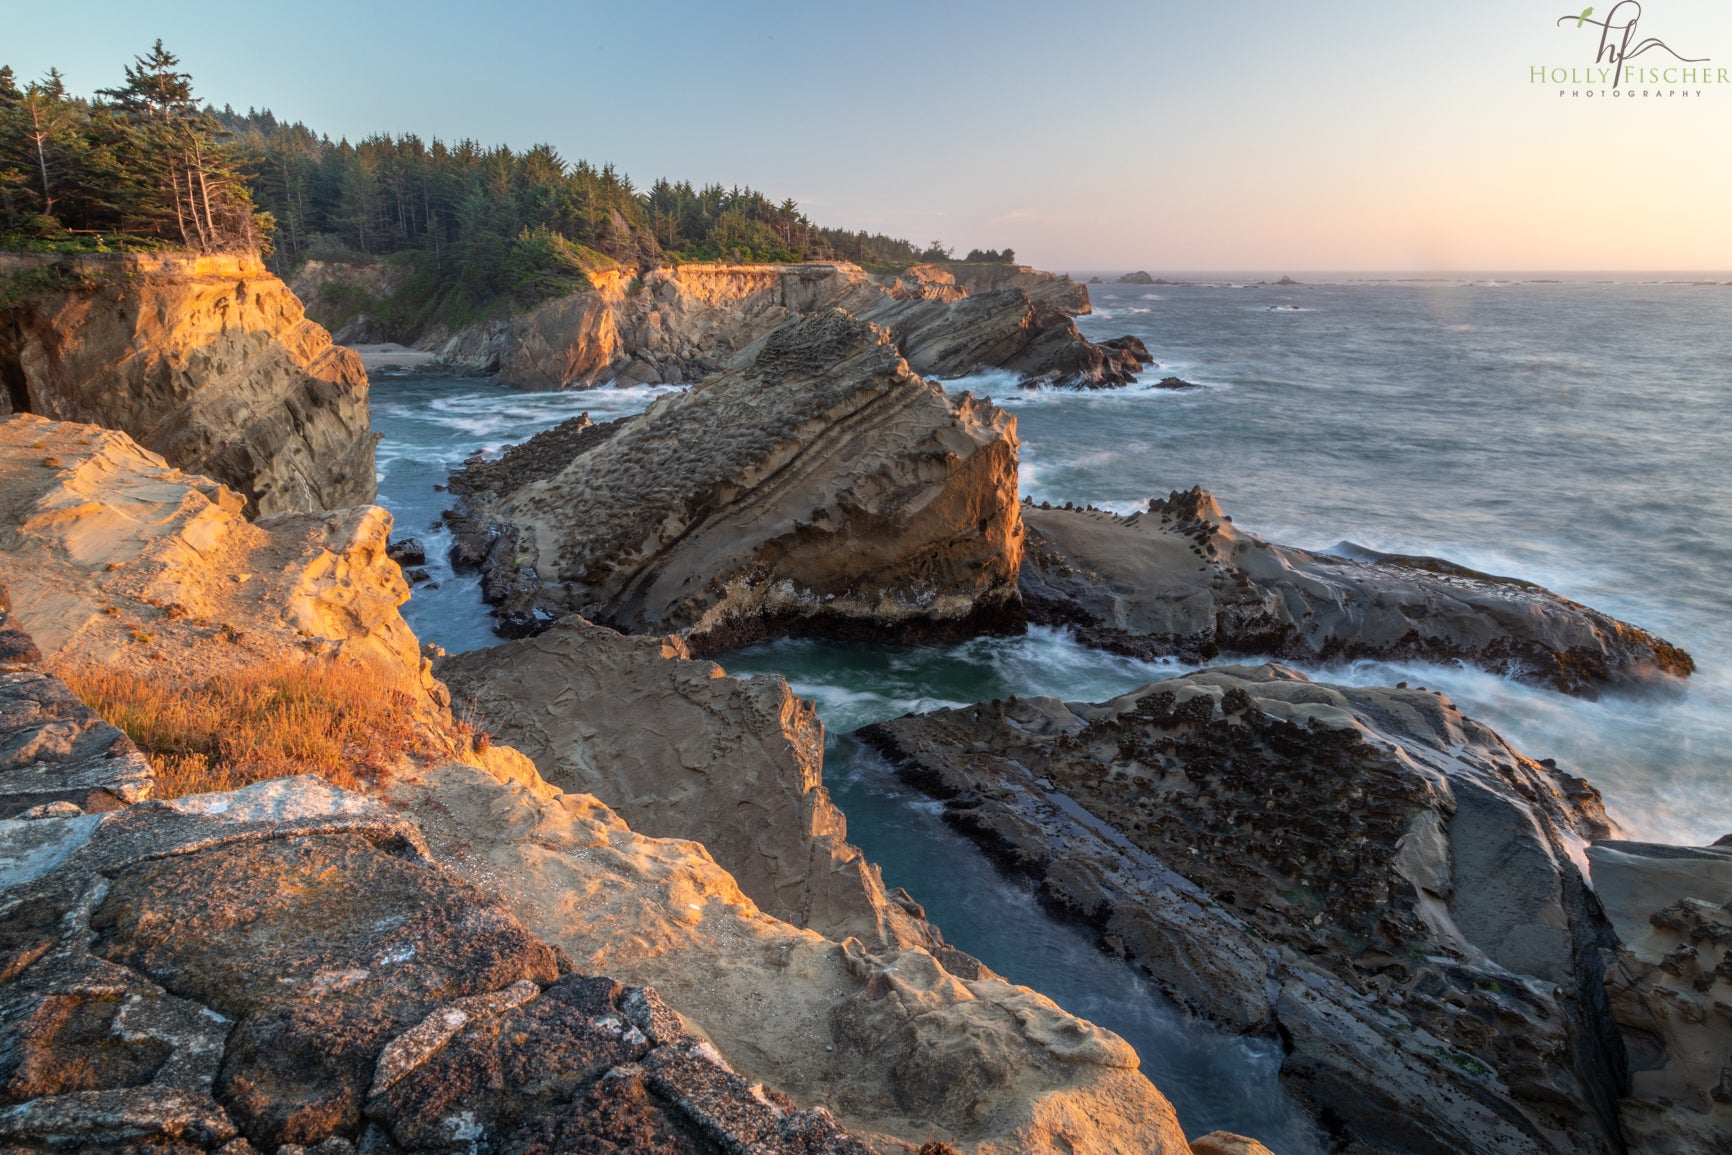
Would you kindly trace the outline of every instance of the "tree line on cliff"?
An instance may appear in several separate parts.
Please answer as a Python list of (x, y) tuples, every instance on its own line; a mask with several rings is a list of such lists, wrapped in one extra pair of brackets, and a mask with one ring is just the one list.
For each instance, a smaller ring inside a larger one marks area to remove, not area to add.
[[(883, 234), (826, 227), (813, 222), (792, 199), (775, 200), (754, 189), (662, 179), (642, 190), (611, 165), (568, 162), (547, 144), (523, 150), (405, 135), (334, 141), (300, 123), (281, 122), (270, 111), (201, 108), (178, 61), (160, 42), (125, 69), (123, 84), (88, 98), (70, 95), (58, 72), (25, 84), (0, 67), (0, 247), (67, 251), (167, 247), (209, 252), (262, 249), (285, 271), (316, 253), (343, 252), (406, 265), (404, 295), (418, 321), (468, 319), (495, 308), (526, 305), (580, 287), (597, 267), (702, 260), (787, 262), (847, 258), (875, 268), (951, 258), (941, 241), (923, 247)], [(1012, 261), (1011, 251), (974, 250), (967, 259)]]
[(94, 99), (70, 95), (58, 70), (21, 86), (10, 67), (0, 67), (0, 237), (9, 247), (146, 248), (165, 245), (202, 252), (257, 249), (269, 235), (270, 219), (256, 210), (235, 149), (215, 117), (194, 103), (190, 76), (177, 70), (178, 59), (159, 42), (125, 69), (121, 85), (99, 91)]

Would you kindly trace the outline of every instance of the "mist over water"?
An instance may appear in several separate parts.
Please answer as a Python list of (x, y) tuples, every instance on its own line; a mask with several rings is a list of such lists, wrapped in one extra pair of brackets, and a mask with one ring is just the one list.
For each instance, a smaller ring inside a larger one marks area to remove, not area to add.
[(1483, 571), (1524, 578), (1657, 633), (1692, 653), (1699, 670), (1688, 682), (1660, 690), (1609, 693), (1593, 703), (1470, 671), (1372, 662), (1307, 672), (1356, 684), (1408, 681), (1442, 690), (1533, 757), (1552, 757), (1597, 785), (1630, 837), (1703, 844), (1732, 830), (1732, 597), (1725, 588), (1732, 557), (1732, 286), (1681, 284), (1429, 282), (1253, 286), (1090, 286), (1098, 311), (1079, 325), (1092, 338), (1137, 334), (1161, 363), (1144, 381), (1170, 374), (1209, 387), (1178, 392), (1141, 388), (1089, 394), (1021, 391), (999, 376), (954, 383), (990, 395), (1019, 416), (1025, 493), (1037, 500), (1089, 502), (1126, 513), (1175, 488), (1209, 487), (1238, 525), (1281, 543), (1321, 549), (1347, 539), (1382, 551), (1439, 555)]
[[(1439, 689), (1533, 757), (1552, 757), (1598, 786), (1630, 837), (1700, 844), (1732, 831), (1732, 599), (1725, 587), (1732, 556), (1732, 288), (1668, 284), (1534, 284), (1436, 282), (1281, 286), (1090, 286), (1098, 311), (1079, 322), (1089, 337), (1141, 336), (1159, 361), (1144, 382), (1172, 374), (1205, 387), (1196, 390), (1024, 391), (1002, 373), (947, 384), (989, 395), (1018, 416), (1025, 495), (1131, 512), (1171, 490), (1204, 485), (1239, 525), (1280, 543), (1323, 549), (1346, 539), (1381, 551), (1439, 555), (1486, 572), (1528, 579), (1657, 633), (1694, 654), (1699, 672), (1686, 683), (1581, 700), (1470, 670), (1391, 662), (1306, 669), (1314, 677), (1360, 684), (1410, 683)], [(1284, 1155), (1318, 1149), (1277, 1085), (1278, 1048), (1224, 1036), (1185, 1018), (1132, 970), (1097, 953), (1084, 930), (1055, 923), (943, 821), (936, 805), (903, 789), (880, 759), (847, 735), (869, 721), (1014, 694), (1097, 701), (1190, 668), (1089, 652), (1060, 630), (1034, 630), (1029, 636), (938, 647), (863, 647), (804, 641), (771, 643), (721, 658), (731, 673), (777, 672), (816, 703), (829, 731), (825, 779), (848, 817), (850, 837), (883, 867), (887, 883), (907, 887), (957, 946), (1132, 1041), (1191, 1136), (1220, 1127), (1256, 1136)], [(586, 410), (599, 420), (643, 409), (663, 388), (530, 395), (451, 377), (381, 376), (372, 385), (382, 503), (427, 544), (437, 591), (418, 587), (404, 614), (421, 637), (457, 651), (495, 644), (474, 577), (451, 573), (448, 534), (434, 525), (449, 496), (433, 489), (469, 453), (512, 443)]]

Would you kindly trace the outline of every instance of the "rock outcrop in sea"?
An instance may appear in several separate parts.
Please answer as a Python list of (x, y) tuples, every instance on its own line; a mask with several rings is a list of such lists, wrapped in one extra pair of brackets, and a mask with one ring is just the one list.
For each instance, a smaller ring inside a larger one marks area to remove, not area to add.
[(1013, 873), (1027, 877), (1050, 905), (1097, 929), (1103, 947), (1138, 963), (1182, 1005), (1236, 1032), (1279, 1034), (1286, 1052), (1282, 1081), (1354, 1150), (1438, 1153), (1470, 1151), (1558, 1155), (1622, 1150), (1617, 1111), (1627, 1073), (1624, 1047), (1605, 994), (1605, 957), (1617, 940), (1579, 866), (1585, 844), (1612, 832), (1597, 795), (1584, 781), (1527, 758), (1431, 692), (1319, 685), (1282, 666), (1224, 667), (1160, 682), (1097, 705), (1017, 698), (891, 720), (860, 732), (891, 759), (904, 781), (944, 801), (948, 819)]
[(367, 408), (368, 381), (359, 359), (306, 317), (298, 298), (255, 257), (155, 255), (57, 257), (0, 253), (0, 415), (22, 411), (58, 420), (93, 423), (124, 432), (177, 467), (212, 478), (241, 494), (249, 514), (348, 508), (371, 501), (375, 492), (374, 445)]
[(508, 613), (540, 615), (544, 623), (569, 610), (630, 633), (683, 633), (697, 652), (784, 634), (933, 640), (1022, 627), (1015, 585), (1021, 554), (1014, 419), (985, 400), (947, 394), (911, 370), (886, 330), (833, 310), (778, 327), (739, 368), (684, 393), (662, 398), (641, 415), (598, 427), (572, 422), (531, 441), (499, 463), (483, 463), (454, 475), (451, 484), (464, 503), (451, 522), (458, 536), (457, 557), (484, 566), (492, 600)]
[(1023, 506), (1027, 537), (1019, 586), (1032, 621), (1076, 626), (1078, 638), (1090, 645), (1138, 657), (1176, 656), (1197, 662), (1225, 654), (1261, 655), (1308, 662), (1340, 662), (1371, 658), (1461, 662), (1570, 693), (1590, 694), (1609, 684), (1691, 674), (1695, 666), (1688, 653), (1649, 633), (1524, 581), (1481, 574), (1440, 559), (1380, 554), (1348, 546), (1327, 554), (1271, 544), (1234, 526), (1209, 492), (1195, 489), (1150, 502), (1148, 510), (1125, 518), (1105, 511)]
[(470, 373), (493, 374), (514, 387), (543, 390), (586, 387), (608, 382), (626, 384), (694, 382), (730, 367), (741, 352), (789, 321), (837, 308), (882, 327), (916, 373), (949, 378), (995, 368), (1015, 372), (1024, 383), (1095, 389), (1128, 384), (1153, 358), (1134, 336), (1097, 344), (1081, 336), (1071, 318), (1091, 311), (1086, 288), (1068, 278), (1019, 266), (980, 264), (917, 265), (902, 274), (872, 274), (850, 263), (781, 265), (689, 264), (640, 272), (622, 269), (591, 273), (592, 287), (505, 320), (423, 336), (417, 345), (435, 352), (446, 365)]

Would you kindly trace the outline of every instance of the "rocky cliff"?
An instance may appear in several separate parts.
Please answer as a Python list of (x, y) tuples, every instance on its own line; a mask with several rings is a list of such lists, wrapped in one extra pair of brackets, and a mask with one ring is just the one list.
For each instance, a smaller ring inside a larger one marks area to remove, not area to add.
[(392, 518), (371, 505), (337, 512), (279, 514), (248, 522), (240, 495), (208, 478), (177, 470), (121, 432), (18, 414), (0, 421), (0, 583), (9, 589), (16, 619), (55, 666), (140, 667), (197, 682), (297, 654), (307, 658), (337, 654), (373, 665), (432, 703), (444, 694), (398, 608), (410, 595), (399, 568), (384, 555)]
[(1153, 359), (1134, 337), (1096, 345), (1080, 335), (1071, 317), (1090, 311), (1086, 289), (1067, 278), (1022, 267), (987, 265), (919, 265), (900, 275), (874, 275), (848, 263), (788, 265), (685, 265), (635, 274), (626, 269), (593, 273), (591, 289), (547, 303), (519, 316), (451, 333), (435, 332), (419, 342), (453, 368), (497, 375), (506, 383), (524, 389), (580, 388), (602, 383), (679, 383), (699, 380), (730, 365), (737, 355), (789, 320), (835, 308), (882, 326), (917, 373), (950, 378), (987, 369), (1008, 369), (1028, 383), (1097, 388), (1125, 384)]
[(1440, 559), (1383, 555), (1355, 548), (1324, 554), (1270, 544), (1234, 526), (1210, 494), (1197, 488), (1149, 503), (1149, 510), (1126, 518), (1102, 511), (1024, 506), (1028, 536), (1020, 587), (1032, 620), (1076, 626), (1081, 641), (1141, 658), (1175, 655), (1194, 662), (1226, 654), (1264, 655), (1308, 662), (1342, 662), (1365, 658), (1462, 662), (1571, 693), (1590, 694), (1607, 684), (1692, 673), (1691, 656), (1664, 640), (1527, 582), (1478, 573)]
[[(370, 799), (303, 777), (217, 794), (151, 801), (152, 775), (129, 745), (34, 664), (37, 654), (165, 679), (205, 678), (290, 652), (331, 652), (416, 684), (427, 672), (395, 611), (402, 591), (378, 511), (242, 520), (234, 493), (171, 468), (116, 432), (20, 415), (0, 424), (0, 580), (13, 582), (19, 612), (0, 624), (0, 815), (0, 871), (0, 1145), (26, 1152), (134, 1147), (165, 1151), (342, 1150), (454, 1151), (909, 1152), (936, 1138), (973, 1152), (1188, 1152), (1170, 1105), (1142, 1074), (1128, 1045), (926, 937), (930, 950), (895, 932), (918, 915), (881, 895), (884, 935), (829, 937), (764, 914), (699, 843), (639, 835), (595, 797), (553, 788), (520, 753), (495, 745), (404, 759), (367, 781)], [(701, 770), (762, 758), (760, 785), (818, 874), (800, 881), (797, 854), (762, 872), (771, 898), (807, 905), (808, 922), (842, 924), (826, 898), (878, 877), (834, 831), (816, 774), (810, 712), (774, 683), (743, 685), (657, 652), (653, 671), (621, 658), (648, 705), (682, 690), (704, 716), (676, 747)], [(631, 805), (645, 805), (661, 772), (645, 716), (642, 734), (612, 732), (620, 757), (643, 756), (642, 772), (613, 780)], [(6, 628), (13, 620), (41, 630), (34, 640)], [(715, 823), (724, 843), (742, 828)], [(723, 683), (710, 695), (688, 678)]]
[(375, 492), (374, 444), (368, 417), (366, 375), (353, 352), (333, 344), (325, 330), (308, 319), (295, 295), (254, 258), (132, 255), (65, 258), (0, 253), (0, 413), (27, 412), (59, 420), (94, 423), (125, 432), (178, 467), (213, 478), (241, 494), (249, 513), (336, 509), (370, 502)]
[(738, 368), (689, 392), (663, 398), (640, 416), (592, 429), (579, 422), (538, 438), (503, 463), (453, 475), (452, 487), (466, 502), (454, 521), (460, 557), (486, 566), (493, 598), (509, 611), (540, 611), (546, 620), (568, 609), (630, 633), (684, 633), (695, 649), (713, 649), (779, 634), (819, 634), (918, 641), (1021, 626), (1015, 583), (1021, 553), (1014, 420), (988, 402), (965, 395), (955, 400), (911, 371), (884, 330), (833, 310), (779, 328)]
[(1522, 755), (1431, 692), (1321, 686), (1279, 666), (1221, 668), (1157, 683), (1099, 705), (1013, 699), (889, 721), (862, 731), (911, 784), (945, 801), (947, 817), (1060, 909), (1096, 928), (1105, 947), (1137, 962), (1186, 1007), (1239, 1031), (1279, 1033), (1284, 1045), (1283, 1082), (1354, 1150), (1436, 1153), (1492, 1151), (1529, 1155), (1621, 1151), (1617, 1106), (1626, 1078), (1625, 1058), (1605, 997), (1603, 952), (1616, 941), (1579, 869), (1585, 844), (1611, 829), (1591, 786)]

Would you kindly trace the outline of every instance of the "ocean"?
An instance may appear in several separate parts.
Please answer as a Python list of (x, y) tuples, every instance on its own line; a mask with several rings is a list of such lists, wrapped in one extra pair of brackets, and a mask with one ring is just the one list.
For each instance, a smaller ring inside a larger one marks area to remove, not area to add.
[[(1346, 540), (1386, 552), (1427, 554), (1536, 583), (1657, 633), (1694, 655), (1698, 672), (1689, 682), (1578, 699), (1473, 671), (1411, 663), (1368, 663), (1305, 669), (1314, 678), (1361, 684), (1411, 683), (1439, 689), (1534, 758), (1551, 757), (1597, 786), (1629, 838), (1701, 844), (1732, 831), (1732, 594), (1732, 286), (1675, 279), (1312, 279), (1292, 286), (1198, 277), (1183, 285), (1090, 285), (1096, 312), (1078, 323), (1091, 338), (1139, 335), (1160, 363), (1138, 385), (1101, 392), (1028, 391), (998, 373), (945, 383), (991, 397), (1018, 417), (1024, 494), (1130, 512), (1156, 496), (1202, 484), (1240, 526), (1279, 543), (1322, 549)], [(1192, 1136), (1220, 1127), (1258, 1136), (1284, 1155), (1316, 1150), (1316, 1139), (1279, 1092), (1274, 1045), (1228, 1038), (1184, 1018), (1128, 969), (1096, 953), (1081, 930), (1055, 924), (847, 734), (870, 720), (1015, 693), (1096, 701), (1189, 668), (1089, 652), (1057, 629), (1028, 635), (938, 647), (868, 647), (782, 640), (720, 658), (731, 673), (777, 672), (817, 704), (830, 734), (825, 778), (850, 821), (850, 837), (922, 903), (955, 944), (1132, 1041)], [(439, 590), (418, 589), (404, 613), (421, 637), (457, 651), (493, 643), (474, 577), (451, 574), (437, 517), (447, 498), (434, 488), (456, 463), (586, 411), (598, 420), (643, 408), (659, 389), (529, 395), (454, 377), (380, 375), (372, 385), (381, 497), (405, 533), (425, 538)], [(1200, 386), (1178, 392), (1147, 387), (1168, 374)]]

